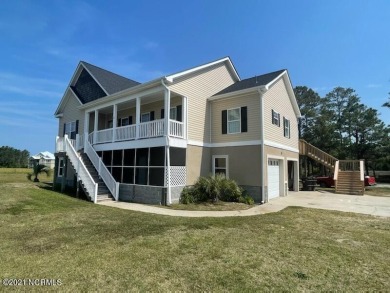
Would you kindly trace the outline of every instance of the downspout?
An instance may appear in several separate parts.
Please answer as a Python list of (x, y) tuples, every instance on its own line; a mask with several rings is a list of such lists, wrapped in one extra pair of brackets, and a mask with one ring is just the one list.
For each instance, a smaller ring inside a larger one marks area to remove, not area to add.
[[(166, 136), (166, 157), (167, 177), (168, 179), (166, 183), (167, 187), (167, 195), (166, 204), (169, 205), (172, 203), (171, 197), (171, 193), (170, 172), (170, 153), (169, 126), (169, 122), (170, 116), (169, 118), (170, 113), (169, 109), (170, 109), (169, 101), (168, 100), (165, 104), (164, 102), (165, 115), (167, 123), (166, 128), (167, 129)], [(168, 93), (168, 98), (166, 99), (170, 100), (170, 91), (169, 89), (164, 82), (164, 79), (167, 79), (162, 77), (161, 82), (162, 85)]]
[(268, 91), (268, 87), (267, 86), (263, 86), (258, 89), (260, 100), (260, 130), (261, 128), (260, 134), (261, 146), (260, 144), (261, 168), (261, 173), (262, 173), (260, 178), (261, 180), (261, 204), (265, 203), (268, 199), (268, 197), (266, 201), (265, 196), (265, 183), (264, 176), (266, 167), (266, 163), (267, 163), (264, 157), (265, 154), (264, 145), (264, 97), (263, 99), (264, 94)]

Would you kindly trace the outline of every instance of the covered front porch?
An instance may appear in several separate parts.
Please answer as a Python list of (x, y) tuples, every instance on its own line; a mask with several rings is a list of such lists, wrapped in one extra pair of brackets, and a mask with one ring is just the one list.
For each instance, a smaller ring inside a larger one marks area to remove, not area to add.
[(186, 97), (178, 95), (167, 90), (161, 91), (141, 96), (134, 97), (126, 100), (115, 101), (111, 105), (107, 105), (91, 110), (86, 110), (85, 115), (85, 122), (84, 135), (88, 135), (89, 142), (93, 145), (152, 138), (166, 136), (182, 139), (186, 139), (187, 135), (187, 101)]

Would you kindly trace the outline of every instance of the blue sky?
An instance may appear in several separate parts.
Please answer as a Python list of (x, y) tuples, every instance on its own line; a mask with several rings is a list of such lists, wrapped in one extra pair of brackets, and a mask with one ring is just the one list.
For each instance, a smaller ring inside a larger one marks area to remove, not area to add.
[(22, 1), (2, 1), (0, 15), (0, 144), (28, 150), (32, 154), (47, 150), (53, 152), (58, 123), (53, 114), (79, 61), (83, 60), (135, 80), (143, 82), (230, 55), (241, 77), (245, 78), (281, 69), (288, 68), (293, 86), (304, 85), (313, 88), (322, 96), (337, 86), (350, 87), (356, 90), (363, 103), (380, 111), (382, 120), (390, 125), (390, 110), (380, 106), (387, 100), (390, 89), (390, 0), (358, 1), (315, 1), (228, 1), (71, 1)]

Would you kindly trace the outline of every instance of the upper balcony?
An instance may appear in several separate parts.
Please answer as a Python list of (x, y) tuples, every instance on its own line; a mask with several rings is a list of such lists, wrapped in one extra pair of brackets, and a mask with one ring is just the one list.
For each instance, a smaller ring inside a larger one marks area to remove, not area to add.
[[(166, 128), (165, 126), (166, 122), (165, 119), (160, 119), (152, 121), (143, 122), (136, 124), (105, 129), (91, 132), (89, 135), (89, 142), (92, 144), (106, 143), (123, 141), (141, 139), (159, 137), (164, 136), (166, 132)], [(185, 138), (184, 133), (184, 123), (176, 120), (169, 119), (169, 136), (179, 138)]]

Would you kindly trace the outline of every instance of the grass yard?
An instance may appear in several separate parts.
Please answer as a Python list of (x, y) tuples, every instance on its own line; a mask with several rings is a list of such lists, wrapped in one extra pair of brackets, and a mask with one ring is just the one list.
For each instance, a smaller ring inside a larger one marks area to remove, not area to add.
[(366, 195), (381, 196), (385, 196), (390, 197), (390, 188), (388, 187), (377, 187), (373, 186), (375, 187), (366, 187), (365, 194)]
[(227, 202), (219, 201), (215, 203), (208, 202), (204, 202), (193, 204), (173, 204), (169, 206), (166, 206), (166, 208), (177, 210), (181, 210), (202, 211), (226, 211), (241, 210), (245, 210), (254, 207), (254, 205), (250, 205), (242, 203), (234, 202)]
[(61, 287), (18, 287), (19, 290), (103, 291), (268, 291), (387, 291), (390, 287), (389, 268), (390, 219), (354, 214), (302, 208), (289, 208), (277, 213), (241, 218), (181, 218), (146, 214), (96, 205), (41, 188), (29, 181), (0, 182), (0, 279), (13, 278), (32, 278), (61, 279)]

